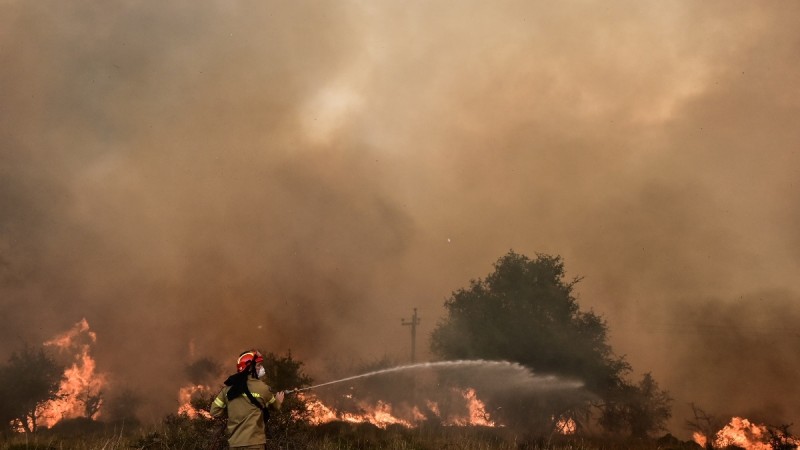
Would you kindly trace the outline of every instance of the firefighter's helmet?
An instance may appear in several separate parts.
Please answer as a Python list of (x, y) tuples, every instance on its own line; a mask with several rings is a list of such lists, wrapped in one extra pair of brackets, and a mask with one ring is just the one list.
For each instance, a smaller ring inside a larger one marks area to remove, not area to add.
[(257, 364), (263, 362), (263, 355), (256, 350), (249, 350), (244, 352), (238, 357), (237, 364), (237, 372), (241, 372), (245, 371), (249, 367), (253, 367)]

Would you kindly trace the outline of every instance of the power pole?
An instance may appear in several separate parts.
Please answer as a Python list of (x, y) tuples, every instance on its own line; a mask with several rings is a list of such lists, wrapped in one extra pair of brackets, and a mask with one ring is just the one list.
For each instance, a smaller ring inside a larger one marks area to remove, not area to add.
[(411, 362), (414, 363), (415, 361), (416, 334), (416, 329), (419, 324), (421, 320), (417, 314), (417, 308), (414, 308), (412, 317), (410, 321), (406, 321), (406, 319), (401, 319), (401, 325), (411, 327)]

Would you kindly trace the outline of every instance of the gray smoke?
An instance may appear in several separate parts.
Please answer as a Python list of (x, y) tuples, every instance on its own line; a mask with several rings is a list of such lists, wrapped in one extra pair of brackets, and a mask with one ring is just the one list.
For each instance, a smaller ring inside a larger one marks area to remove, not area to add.
[[(399, 319), (420, 308), (419, 358), (448, 293), (491, 271), (491, 263), (511, 249), (530, 256), (538, 252), (563, 255), (570, 274), (586, 277), (577, 287), (580, 303), (608, 319), (614, 347), (640, 372), (650, 371), (682, 406), (693, 400), (709, 411), (770, 409), (789, 423), (795, 400), (779, 394), (793, 388), (792, 334), (778, 334), (763, 347), (747, 331), (774, 320), (797, 324), (798, 310), (786, 306), (797, 299), (800, 255), (798, 84), (798, 6), (726, 2), (460, 2), (264, 2), (249, 4), (214, 1), (161, 3), (11, 0), (0, 3), (0, 300), (5, 324), (0, 330), (0, 356), (6, 356), (22, 341), (43, 342), (85, 317), (97, 334), (97, 363), (121, 385), (137, 385), (148, 394), (153, 417), (173, 409), (186, 365), (203, 356), (232, 367), (234, 355), (250, 346), (292, 354), (313, 369), (333, 360), (409, 354), (408, 330)], [(767, 364), (743, 394), (729, 391), (742, 380), (737, 368), (750, 362)], [(747, 339), (739, 352), (703, 331), (720, 327)], [(755, 311), (739, 314), (743, 300), (756, 298)], [(702, 374), (693, 363), (721, 359), (732, 362), (707, 365)], [(684, 420), (676, 410), (675, 433)]]

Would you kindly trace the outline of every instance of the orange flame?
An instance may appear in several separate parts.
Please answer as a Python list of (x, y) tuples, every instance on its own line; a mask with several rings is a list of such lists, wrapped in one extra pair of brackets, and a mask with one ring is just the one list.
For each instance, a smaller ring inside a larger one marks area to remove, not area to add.
[(494, 422), (490, 420), (484, 403), (478, 399), (475, 390), (471, 388), (469, 388), (461, 392), (461, 393), (467, 403), (469, 414), (467, 417), (460, 418), (458, 417), (451, 418), (446, 424), (465, 426), (485, 426), (492, 427), (496, 426)]
[[(749, 450), (772, 450), (772, 446), (768, 443), (769, 435), (767, 426), (753, 423), (747, 419), (738, 417), (733, 417), (729, 423), (715, 434), (711, 442), (713, 448), (724, 448), (733, 446)], [(709, 441), (709, 437), (699, 432), (693, 432), (693, 438), (694, 442), (705, 448)], [(786, 438), (787, 442), (791, 444), (797, 444), (793, 438)]]
[(556, 432), (563, 435), (571, 435), (576, 433), (577, 429), (577, 425), (573, 418), (565, 418), (561, 417), (556, 423)]
[(70, 355), (73, 360), (72, 364), (66, 368), (58, 393), (59, 398), (48, 402), (42, 406), (40, 414), (42, 425), (49, 428), (64, 419), (82, 417), (96, 418), (100, 413), (102, 403), (101, 392), (107, 382), (107, 376), (103, 373), (96, 373), (96, 363), (90, 354), (91, 348), (96, 341), (96, 334), (90, 330), (88, 321), (84, 318), (67, 331), (44, 343), (44, 345), (56, 347), (60, 353)]
[(696, 431), (694, 432), (693, 433), (693, 441), (699, 445), (703, 448), (706, 448), (708, 441), (707, 437), (702, 433)]
[[(358, 414), (347, 412), (338, 412), (327, 406), (316, 397), (305, 397), (309, 417), (308, 422), (315, 425), (336, 421), (342, 421), (352, 423), (370, 423), (378, 427), (386, 429), (389, 425), (398, 424), (409, 428), (413, 425), (408, 421), (395, 417), (392, 413), (392, 405), (379, 400), (375, 406), (367, 405), (360, 402), (359, 409), (363, 410), (364, 414)], [(302, 398), (302, 394), (297, 394)]]
[[(410, 409), (406, 409), (405, 417), (398, 417), (393, 406), (386, 402), (379, 400), (373, 405), (365, 402), (357, 402), (357, 408), (361, 413), (338, 411), (324, 404), (321, 400), (314, 396), (305, 396), (297, 394), (306, 401), (309, 423), (317, 425), (335, 421), (342, 421), (352, 423), (369, 423), (384, 429), (391, 425), (399, 425), (409, 428), (415, 427), (425, 420), (426, 416), (415, 406)], [(467, 403), (468, 415), (463, 417), (449, 417), (443, 420), (443, 424), (461, 426), (496, 426), (495, 422), (490, 419), (484, 403), (478, 399), (474, 389), (466, 389), (461, 393)], [(437, 403), (432, 401), (426, 401), (427, 408), (438, 417), (440, 417), (440, 411)]]
[(714, 441), (714, 446), (718, 448), (724, 448), (732, 445), (750, 450), (771, 450), (771, 446), (764, 442), (767, 437), (767, 430), (765, 426), (752, 423), (747, 419), (733, 417), (731, 422), (718, 432)]
[(192, 399), (198, 396), (205, 396), (211, 394), (211, 389), (209, 386), (201, 385), (190, 385), (179, 388), (179, 404), (178, 415), (187, 415), (188, 417), (193, 419), (201, 417), (211, 420), (211, 416), (209, 412), (204, 410), (195, 408), (192, 404)]

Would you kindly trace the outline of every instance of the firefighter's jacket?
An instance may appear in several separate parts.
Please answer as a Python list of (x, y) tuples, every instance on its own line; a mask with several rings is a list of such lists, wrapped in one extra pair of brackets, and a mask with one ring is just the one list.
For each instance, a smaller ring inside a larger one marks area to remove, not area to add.
[[(245, 394), (231, 400), (227, 400), (227, 393), (231, 386), (225, 386), (213, 401), (210, 411), (212, 416), (218, 418), (223, 417), (227, 414), (227, 434), (230, 447), (241, 447), (257, 445), (262, 445), (266, 443), (266, 436), (264, 418), (261, 410), (252, 403)], [(264, 406), (277, 410), (276, 398), (265, 383), (250, 376), (247, 381), (247, 386), (255, 400)]]

